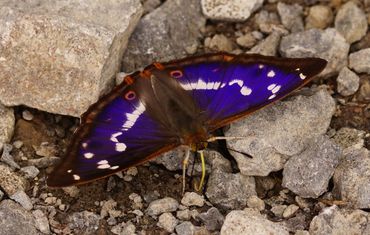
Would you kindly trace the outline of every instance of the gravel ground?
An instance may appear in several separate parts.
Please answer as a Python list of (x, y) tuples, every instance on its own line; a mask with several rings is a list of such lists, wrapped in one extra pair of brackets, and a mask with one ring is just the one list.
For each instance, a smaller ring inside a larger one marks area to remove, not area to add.
[[(51, 4), (45, 0), (28, 0), (18, 4), (6, 1), (0, 4), (0, 235), (17, 234), (228, 234), (370, 234), (370, 68), (370, 1), (268, 0), (131, 0), (78, 1), (72, 4), (66, 0)], [(249, 158), (237, 153), (233, 155), (235, 163), (216, 151), (206, 151), (207, 181), (203, 192), (195, 192), (190, 181), (200, 175), (200, 164), (191, 160), (194, 169), (183, 196), (181, 181), (181, 161), (185, 152), (180, 148), (162, 155), (153, 161), (107, 178), (84, 185), (58, 189), (48, 188), (44, 179), (63, 155), (79, 121), (77, 117), (102, 94), (121, 81), (122, 75), (138, 70), (155, 61), (165, 61), (213, 51), (225, 51), (231, 53), (254, 53), (286, 57), (320, 57), (328, 60), (328, 65), (321, 75), (306, 87), (281, 101), (225, 128), (225, 135), (247, 137), (225, 143), (230, 147), (254, 157)]]

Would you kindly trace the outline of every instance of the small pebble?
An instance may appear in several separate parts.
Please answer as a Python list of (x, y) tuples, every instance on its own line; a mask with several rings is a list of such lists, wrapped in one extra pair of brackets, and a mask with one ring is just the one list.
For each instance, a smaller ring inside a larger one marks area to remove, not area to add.
[(22, 115), (23, 119), (29, 121), (33, 120), (34, 116), (33, 115), (30, 111), (26, 110), (25, 109), (22, 113)]
[(254, 46), (255, 45), (257, 40), (256, 39), (252, 34), (253, 33), (248, 33), (244, 35), (237, 38), (236, 40), (237, 44), (243, 47), (248, 49)]
[(194, 192), (186, 192), (181, 201), (182, 204), (186, 206), (195, 206), (202, 207), (204, 204), (204, 200), (203, 196), (200, 195)]
[(76, 186), (68, 186), (70, 187), (66, 187), (62, 188), (65, 193), (71, 197), (76, 198), (79, 194), (80, 191), (78, 187)]
[(120, 235), (127, 235), (136, 234), (136, 228), (134, 224), (133, 223), (129, 221), (130, 222), (126, 222), (128, 223), (123, 222), (120, 224), (113, 226), (111, 230), (112, 233)]
[(57, 200), (57, 198), (55, 197), (48, 197), (46, 198), (45, 198), (44, 202), (49, 205), (53, 205), (56, 204)]
[(40, 171), (34, 166), (25, 166), (27, 167), (23, 167), (19, 170), (24, 173), (26, 178), (29, 179), (33, 179), (38, 175)]
[(191, 235), (195, 234), (196, 228), (191, 222), (187, 221), (184, 222), (180, 224), (175, 227), (176, 233), (179, 235)]
[(282, 217), (284, 212), (287, 207), (286, 205), (276, 205), (271, 208), (271, 212), (276, 216), (278, 217)]
[(164, 229), (168, 232), (172, 233), (173, 232), (175, 228), (178, 223), (178, 220), (170, 213), (163, 213), (163, 214), (159, 216), (158, 223), (157, 222), (158, 227), (160, 227)]
[(213, 36), (214, 37), (210, 39), (206, 42), (205, 40), (205, 46), (215, 50), (220, 51), (231, 52), (233, 49), (233, 44), (230, 39), (225, 36), (222, 34), (217, 34)]
[(136, 167), (131, 167), (125, 172), (127, 175), (136, 176), (138, 173), (138, 171)]
[(176, 217), (181, 220), (185, 221), (190, 220), (191, 216), (189, 209), (184, 209), (186, 210), (181, 210), (176, 212)]
[(132, 206), (133, 209), (141, 209), (143, 206), (142, 202), (143, 200), (140, 195), (136, 194), (137, 193), (133, 193), (129, 195), (129, 199), (133, 201)]
[(249, 197), (247, 201), (247, 206), (250, 208), (254, 208), (260, 211), (264, 210), (265, 208), (265, 204), (263, 200), (254, 195), (250, 197)]
[(37, 229), (41, 232), (45, 234), (49, 234), (50, 232), (49, 222), (48, 219), (45, 214), (41, 210), (37, 209), (38, 210), (34, 210), (32, 213), (35, 219), (35, 225)]
[(337, 89), (340, 94), (344, 96), (346, 96), (353, 95), (358, 89), (360, 85), (360, 79), (358, 75), (346, 67), (344, 67), (340, 72), (337, 78)]
[(308, 17), (307, 15), (306, 22), (306, 29), (316, 28), (323, 29), (327, 28), (332, 22), (333, 20), (333, 13), (330, 7), (329, 6), (319, 5), (313, 5), (309, 10)]
[(292, 204), (293, 205), (289, 205), (284, 211), (283, 214), (283, 218), (289, 218), (293, 216), (299, 209), (300, 208), (296, 205)]
[(33, 206), (32, 202), (30, 198), (24, 191), (20, 190), (21, 191), (18, 191), (12, 195), (9, 196), (11, 199), (19, 203), (24, 208), (27, 210), (31, 210), (33, 207)]
[(175, 199), (168, 197), (165, 198), (156, 200), (151, 202), (148, 207), (147, 212), (148, 215), (153, 216), (159, 215), (166, 212), (172, 212), (176, 211), (179, 206), (179, 204)]
[(13, 142), (13, 146), (18, 149), (19, 149), (23, 146), (23, 142), (19, 140)]

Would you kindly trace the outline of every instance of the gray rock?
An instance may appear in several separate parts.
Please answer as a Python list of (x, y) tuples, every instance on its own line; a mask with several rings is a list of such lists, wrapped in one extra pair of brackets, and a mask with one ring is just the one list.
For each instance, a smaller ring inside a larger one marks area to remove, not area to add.
[(123, 58), (123, 70), (126, 72), (132, 72), (141, 68), (155, 61), (166, 61), (183, 57), (186, 55), (186, 48), (193, 46), (198, 44), (198, 40), (201, 36), (200, 30), (205, 24), (205, 19), (201, 12), (199, 0), (176, 0), (172, 1), (167, 1), (158, 8), (143, 17), (139, 23), (130, 39), (127, 49)]
[(19, 169), (20, 167), (14, 160), (13, 156), (9, 153), (12, 151), (13, 147), (11, 144), (4, 144), (3, 147), (3, 151), (0, 160), (1, 161), (5, 163), (14, 169)]
[(30, 111), (26, 110), (25, 109), (22, 113), (22, 118), (25, 120), (29, 121), (33, 120), (34, 116), (33, 115)]
[(176, 212), (176, 217), (181, 220), (186, 221), (186, 220), (190, 220), (191, 216), (190, 210), (188, 209), (184, 209), (186, 210), (180, 210)]
[(312, 141), (303, 152), (291, 157), (284, 166), (283, 175), (283, 180), (282, 185), (303, 198), (316, 198), (326, 192), (330, 178), (333, 176), (335, 168), (339, 163), (342, 153), (342, 149), (326, 136), (321, 136), (312, 140)]
[(38, 175), (40, 171), (34, 166), (25, 166), (27, 167), (22, 167), (20, 171), (24, 173), (26, 178), (29, 179), (33, 179)]
[(69, 222), (68, 227), (71, 229), (75, 230), (75, 234), (93, 234), (99, 227), (100, 216), (92, 212), (87, 211), (83, 211), (81, 212), (76, 212), (72, 214), (69, 215), (67, 219)]
[(267, 176), (270, 172), (281, 170), (288, 158), (303, 151), (309, 143), (310, 139), (324, 134), (329, 126), (333, 114), (335, 110), (335, 102), (328, 92), (323, 88), (318, 90), (312, 90), (313, 94), (306, 96), (302, 95), (293, 97), (285, 101), (279, 102), (274, 105), (257, 112), (240, 121), (233, 122), (225, 134), (227, 136), (242, 136), (246, 138), (228, 141), (228, 148), (244, 153), (248, 154), (254, 158), (249, 158), (242, 154), (236, 152), (230, 151), (236, 160), (241, 173), (245, 175)]
[(213, 171), (209, 177), (207, 186), (206, 195), (211, 203), (218, 206), (218, 208), (225, 209), (238, 209), (246, 207), (247, 198), (253, 195), (256, 195), (255, 186), (255, 182), (254, 178), (238, 174), (227, 173), (219, 171)]
[(178, 220), (170, 213), (164, 213), (159, 216), (157, 226), (164, 229), (168, 232), (170, 233), (174, 231), (175, 228), (178, 223)]
[(275, 216), (279, 217), (283, 217), (283, 214), (286, 209), (289, 206), (285, 205), (274, 205), (276, 206), (272, 206), (271, 211)]
[(236, 39), (236, 43), (240, 46), (246, 48), (250, 48), (254, 46), (257, 40), (253, 35), (252, 33), (247, 33), (237, 38)]
[(340, 94), (344, 96), (354, 95), (353, 94), (358, 90), (360, 84), (360, 80), (359, 76), (350, 70), (346, 67), (344, 67), (340, 72), (337, 78), (337, 89)]
[(341, 33), (347, 41), (348, 43), (352, 43), (359, 40), (366, 35), (368, 25), (366, 16), (363, 10), (357, 6), (354, 2), (350, 1), (345, 4), (339, 9), (335, 18), (335, 27), (339, 33)]
[(151, 216), (156, 216), (166, 212), (172, 212), (176, 211), (179, 206), (179, 204), (175, 199), (168, 197), (160, 199), (151, 202), (148, 207), (147, 210), (147, 214)]
[(207, 47), (216, 51), (219, 51), (232, 52), (234, 47), (232, 41), (224, 35), (222, 34), (217, 34), (210, 38), (206, 38), (205, 43), (205, 47)]
[(258, 9), (262, 6), (264, 0), (201, 0), (201, 3), (203, 14), (208, 18), (216, 20), (237, 21), (244, 21), (248, 19), (252, 13)]
[(202, 207), (203, 206), (205, 201), (203, 196), (198, 194), (194, 192), (186, 192), (183, 197), (181, 201), (182, 204), (189, 207), (192, 206)]
[(265, 205), (264, 201), (257, 196), (256, 195), (252, 195), (254, 196), (249, 197), (247, 201), (247, 205), (249, 208), (258, 209), (256, 210), (261, 211), (265, 209)]
[(277, 9), (283, 25), (289, 30), (293, 33), (296, 32), (302, 31), (304, 30), (304, 26), (302, 17), (303, 13), (303, 7), (298, 4), (290, 5), (286, 4), (282, 2), (278, 2), (277, 7)]
[(0, 202), (2, 200), (4, 196), (4, 193), (1, 189), (0, 191)]
[(40, 234), (37, 230), (35, 226), (35, 221), (33, 215), (18, 204), (10, 200), (4, 200), (0, 202), (0, 235), (25, 235), (23, 234), (32, 235), (38, 235)]
[(276, 56), (277, 54), (277, 49), (279, 45), (282, 35), (280, 32), (276, 31), (274, 31), (266, 38), (260, 42), (246, 53), (254, 53), (263, 55), (268, 56)]
[(350, 148), (362, 148), (364, 145), (364, 140), (366, 132), (364, 131), (358, 130), (353, 128), (343, 127), (336, 132), (334, 137), (333, 138), (334, 141), (344, 149)]
[(21, 190), (9, 196), (11, 199), (17, 202), (21, 205), (27, 210), (31, 210), (33, 207), (32, 201), (31, 200), (27, 194), (23, 191)]
[(333, 19), (333, 13), (330, 7), (329, 6), (321, 5), (315, 5), (311, 7), (310, 7), (308, 15), (306, 19), (306, 28), (309, 29), (313, 28), (324, 29), (326, 28), (332, 23)]
[(187, 221), (185, 222), (183, 222), (175, 227), (176, 233), (179, 235), (194, 235), (196, 230), (196, 228), (191, 222)]
[(370, 63), (367, 61), (370, 61), (370, 48), (366, 48), (368, 49), (363, 49), (359, 51), (352, 53), (349, 56), (349, 67), (354, 70), (358, 73), (365, 73), (370, 74)]
[(309, 231), (310, 235), (314, 235), (343, 234), (370, 234), (370, 225), (369, 223), (370, 217), (369, 213), (360, 210), (340, 209), (336, 206), (332, 206), (324, 209), (319, 215), (314, 217), (310, 224)]
[(248, 234), (271, 234), (288, 235), (289, 233), (286, 227), (280, 224), (269, 221), (258, 212), (252, 209), (246, 209), (242, 211), (240, 210), (231, 211), (226, 217), (220, 233), (222, 235)]
[(300, 208), (296, 205), (292, 204), (288, 206), (287, 206), (284, 211), (282, 215), (284, 219), (285, 218), (289, 218), (293, 216), (299, 209)]
[(45, 157), (34, 159), (30, 159), (26, 162), (28, 162), (28, 165), (36, 166), (38, 168), (46, 168), (57, 164), (61, 159), (62, 158), (52, 156), (50, 157)]
[(126, 223), (124, 222), (121, 223), (112, 227), (111, 231), (115, 234), (122, 235), (129, 235), (136, 234), (136, 228), (134, 224), (130, 221)]
[(358, 149), (353, 148), (352, 151), (347, 150), (343, 161), (339, 165), (335, 171), (334, 178), (334, 184), (333, 193), (339, 200), (343, 200), (351, 206), (355, 208), (370, 208), (370, 152), (366, 148)]
[(5, 165), (0, 164), (0, 173), (1, 171), (0, 178), (0, 188), (2, 188), (8, 196), (15, 194), (18, 191), (25, 191), (27, 187), (27, 182), (24, 178), (13, 172), (11, 168)]
[(32, 213), (35, 219), (35, 225), (38, 230), (44, 234), (50, 234), (50, 230), (49, 223), (47, 216), (42, 211), (38, 209), (39, 210), (34, 210)]
[(205, 225), (205, 226), (208, 231), (219, 231), (224, 222), (224, 217), (219, 211), (216, 207), (211, 207), (207, 212), (201, 213), (196, 217)]
[(327, 60), (328, 62), (327, 66), (321, 74), (321, 76), (329, 76), (338, 73), (341, 69), (347, 65), (347, 55), (349, 51), (349, 45), (340, 33), (339, 33), (333, 28), (329, 28), (325, 30), (316, 29), (312, 29), (305, 31), (293, 34), (283, 37), (281, 41), (279, 50), (284, 57), (293, 57), (297, 58), (308, 57), (319, 57)]
[[(182, 169), (182, 162), (185, 157), (188, 150), (187, 148), (179, 147), (175, 149), (164, 153), (153, 160), (152, 162), (159, 164), (161, 164), (167, 169), (171, 171), (183, 170)], [(193, 159), (191, 156), (189, 159), (189, 165), (193, 163)]]
[[(14, 112), (12, 108), (8, 108), (4, 106), (0, 103), (0, 152), (3, 148), (3, 143), (8, 143), (11, 139), (13, 135), (15, 123), (15, 119)], [(1, 58), (0, 61), (1, 63)]]
[(261, 32), (269, 34), (279, 29), (283, 28), (283, 27), (280, 23), (279, 17), (276, 12), (270, 12), (266, 10), (262, 10), (256, 14), (255, 18), (255, 22), (258, 26)]
[(140, 18), (143, 10), (139, 0), (127, 0), (121, 1), (107, 0), (103, 2), (96, 0), (85, 0), (72, 3), (68, 0), (53, 2), (43, 0), (39, 1), (25, 1), (20, 3), (11, 1), (6, 1), (0, 4), (0, 36), (2, 40), (0, 63), (0, 101), (7, 106), (25, 105), (49, 112), (69, 115), (78, 117), (105, 92), (113, 86), (114, 76), (120, 68), (120, 62), (129, 37)]

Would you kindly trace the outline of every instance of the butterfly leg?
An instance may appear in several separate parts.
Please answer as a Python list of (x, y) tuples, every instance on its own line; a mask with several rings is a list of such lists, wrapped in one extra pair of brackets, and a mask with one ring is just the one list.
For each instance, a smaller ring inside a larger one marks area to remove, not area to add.
[(185, 191), (186, 183), (185, 179), (186, 175), (186, 170), (189, 162), (190, 154), (190, 150), (187, 150), (185, 158), (183, 160), (183, 164), (182, 171), (183, 169), (182, 176), (182, 192), (184, 195)]
[(198, 152), (200, 155), (202, 171), (201, 179), (199, 184), (198, 186), (195, 182), (194, 184), (194, 188), (198, 191), (200, 191), (203, 187), (204, 182), (206, 173), (206, 169), (204, 155), (203, 151), (198, 151)]

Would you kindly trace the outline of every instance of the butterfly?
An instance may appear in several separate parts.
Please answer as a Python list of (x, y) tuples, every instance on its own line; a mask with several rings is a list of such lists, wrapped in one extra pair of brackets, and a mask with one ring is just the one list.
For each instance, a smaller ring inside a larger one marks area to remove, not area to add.
[(206, 148), (209, 140), (215, 137), (215, 131), (235, 120), (239, 119), (280, 99), (308, 83), (311, 79), (325, 68), (327, 62), (319, 58), (281, 58), (250, 54), (235, 55), (224, 53), (215, 53), (185, 58), (165, 63), (153, 63), (142, 71), (126, 76), (121, 84), (116, 87), (90, 107), (81, 117), (81, 124), (74, 134), (65, 157), (47, 178), (47, 185), (54, 187), (62, 187), (89, 182), (140, 164), (156, 157), (163, 153), (181, 145), (188, 145), (194, 152)]

